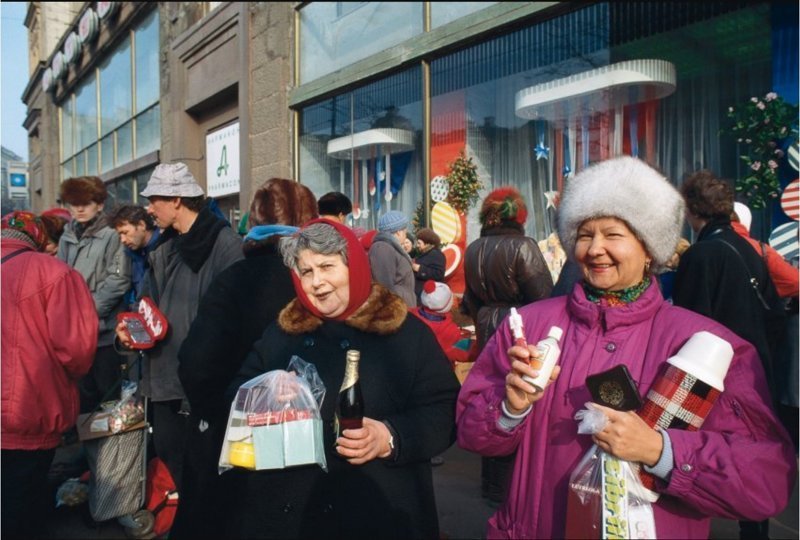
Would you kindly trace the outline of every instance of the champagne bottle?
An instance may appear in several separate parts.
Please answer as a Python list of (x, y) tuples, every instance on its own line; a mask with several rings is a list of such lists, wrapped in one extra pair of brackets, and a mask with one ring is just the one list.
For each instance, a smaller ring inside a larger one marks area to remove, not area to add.
[(364, 405), (359, 378), (358, 370), (360, 358), (360, 352), (356, 350), (348, 350), (346, 354), (346, 365), (344, 379), (338, 396), (335, 420), (335, 432), (337, 439), (345, 429), (358, 429), (362, 427), (362, 421), (364, 414)]

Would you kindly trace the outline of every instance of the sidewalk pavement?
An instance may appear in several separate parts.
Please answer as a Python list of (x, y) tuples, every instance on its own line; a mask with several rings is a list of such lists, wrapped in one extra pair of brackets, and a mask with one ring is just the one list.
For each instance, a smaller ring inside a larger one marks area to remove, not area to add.
[[(434, 484), (440, 522), (441, 537), (448, 540), (461, 539), (485, 539), (486, 522), (495, 511), (480, 495), (480, 457), (455, 445), (443, 454), (444, 464), (433, 468)], [(89, 515), (87, 504), (75, 508), (63, 507), (54, 510), (48, 518), (48, 525), (42, 537), (48, 539), (121, 539), (126, 538), (123, 528), (113, 520), (99, 524), (92, 521)], [(791, 501), (785, 511), (770, 521), (770, 538), (775, 540), (786, 539), (798, 539), (798, 487), (796, 483)], [(711, 529), (710, 539), (738, 539), (738, 523), (730, 520), (713, 519)], [(63, 461), (74, 455), (75, 447), (58, 450), (56, 461)]]

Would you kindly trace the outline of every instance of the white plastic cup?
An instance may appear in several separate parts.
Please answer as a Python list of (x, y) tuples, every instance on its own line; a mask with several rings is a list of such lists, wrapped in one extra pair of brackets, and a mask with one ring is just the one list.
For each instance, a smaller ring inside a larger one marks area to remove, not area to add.
[(729, 342), (707, 331), (701, 331), (692, 335), (676, 354), (668, 359), (668, 363), (689, 374), (720, 391), (724, 391), (724, 380), (733, 357), (733, 348)]

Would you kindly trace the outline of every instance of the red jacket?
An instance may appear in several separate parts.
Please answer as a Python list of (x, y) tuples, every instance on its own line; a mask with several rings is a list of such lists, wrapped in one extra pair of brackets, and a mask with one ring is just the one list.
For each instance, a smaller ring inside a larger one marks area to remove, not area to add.
[[(427, 317), (421, 314), (419, 306), (408, 310), (429, 326), (435, 335), (437, 341), (451, 363), (469, 361), (469, 357), (468, 351), (455, 347), (455, 343), (463, 338), (461, 330), (452, 320), (452, 316), (448, 313), (443, 316), (435, 313), (425, 312), (430, 315)], [(440, 317), (445, 317), (440, 320), (432, 320)]]
[[(773, 248), (767, 244), (764, 244), (750, 237), (746, 228), (740, 222), (731, 222), (733, 229), (753, 246), (757, 253), (763, 257), (766, 263), (768, 272), (775, 286), (779, 296), (783, 298), (798, 296), (798, 287), (799, 279), (798, 269), (790, 264)], [(761, 247), (763, 244), (764, 249), (763, 254)]]
[(35, 252), (27, 243), (4, 237), (0, 243), (0, 254), (4, 257), (20, 249), (25, 251), (2, 264), (1, 290), (2, 294), (1, 347), (2, 355), (0, 448), (25, 450), (48, 449), (58, 446), (62, 434), (75, 424), (79, 409), (78, 381), (91, 368), (97, 343), (98, 320), (91, 294), (81, 275), (54, 257)]

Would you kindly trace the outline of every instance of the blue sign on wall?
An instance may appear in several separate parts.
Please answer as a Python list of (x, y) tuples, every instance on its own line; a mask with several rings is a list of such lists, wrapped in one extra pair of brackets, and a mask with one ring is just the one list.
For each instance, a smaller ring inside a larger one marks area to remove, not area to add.
[(22, 173), (12, 173), (9, 175), (10, 181), (10, 187), (26, 187), (27, 182), (27, 178), (26, 174)]

